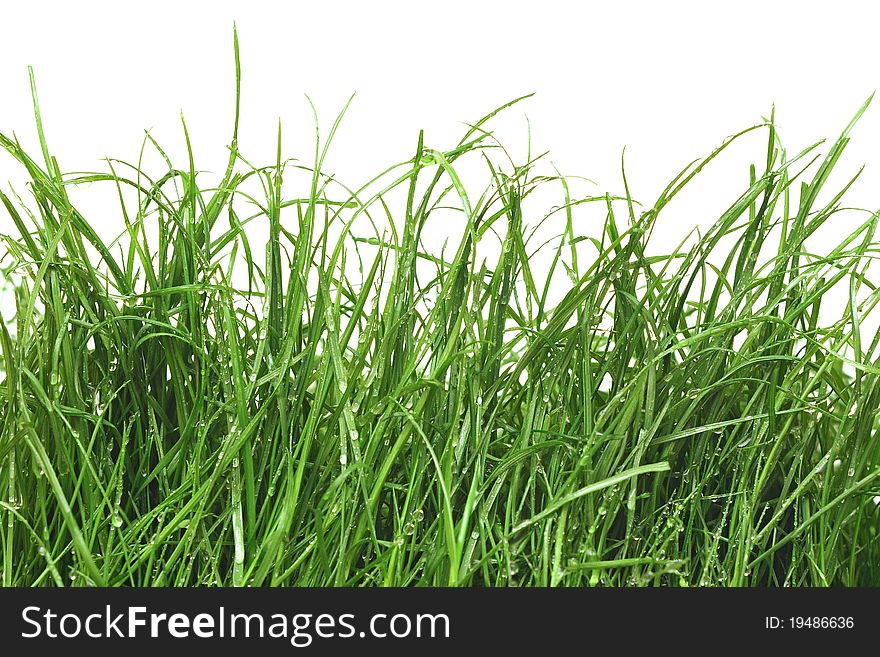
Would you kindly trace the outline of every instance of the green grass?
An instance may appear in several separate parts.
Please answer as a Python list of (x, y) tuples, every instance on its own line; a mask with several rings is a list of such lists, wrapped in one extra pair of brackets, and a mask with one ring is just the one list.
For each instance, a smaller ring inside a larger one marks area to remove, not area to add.
[[(490, 132), (496, 111), (474, 124), (453, 147), (434, 151), (420, 134), (408, 159), (359, 188), (347, 188), (325, 171), (324, 160), (339, 121), (316, 144), (311, 166), (284, 160), (280, 128), (276, 161), (255, 167), (239, 151), (237, 106), (227, 168), (219, 182), (198, 171), (190, 149), (188, 162), (150, 168), (145, 160), (166, 155), (149, 135), (138, 163), (109, 160), (105, 173), (65, 174), (51, 155), (37, 114), (41, 152), (30, 156), (13, 137), (0, 136), (0, 145), (29, 176), (27, 200), (8, 191), (0, 197), (17, 233), (4, 239), (3, 272), (15, 295), (14, 318), (0, 329), (0, 539), (3, 585), (120, 585), (807, 586), (880, 584), (878, 404), (880, 392), (879, 338), (867, 331), (880, 296), (867, 271), (878, 251), (876, 213), (861, 213), (853, 230), (840, 231), (844, 192), (825, 186), (847, 143), (849, 128), (835, 141), (788, 156), (770, 119), (739, 134), (680, 172), (652, 205), (636, 204), (624, 182), (621, 195), (581, 195), (577, 180), (556, 174), (541, 157), (512, 160)], [(666, 231), (664, 208), (735, 140), (767, 136), (742, 192), (710, 227), (661, 254), (652, 245), (654, 231)], [(102, 193), (118, 189), (120, 236), (102, 240), (109, 219), (80, 213), (70, 197)], [(422, 238), (438, 222), (447, 222), (456, 238), (442, 247)], [(843, 289), (846, 304), (829, 312), (829, 302)]]

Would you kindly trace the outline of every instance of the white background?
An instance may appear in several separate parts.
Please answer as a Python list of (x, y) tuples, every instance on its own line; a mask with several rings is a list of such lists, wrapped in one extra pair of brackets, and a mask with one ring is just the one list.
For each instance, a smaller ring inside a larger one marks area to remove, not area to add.
[[(35, 68), (47, 137), (64, 170), (104, 170), (100, 159), (110, 155), (135, 161), (146, 127), (173, 153), (182, 153), (180, 113), (185, 115), (201, 169), (223, 170), (232, 117), (232, 24), (238, 22), (243, 72), (242, 151), (255, 161), (272, 162), (278, 118), (284, 123), (286, 155), (311, 158), (311, 116), (305, 93), (316, 103), (322, 124), (328, 126), (351, 93), (358, 92), (330, 156), (328, 168), (354, 185), (390, 164), (411, 157), (418, 130), (424, 127), (430, 146), (451, 147), (462, 134), (464, 123), (519, 95), (536, 91), (536, 96), (514, 109), (500, 126), (502, 139), (524, 151), (527, 115), (535, 152), (547, 149), (560, 171), (593, 179), (596, 192), (620, 192), (620, 154), (626, 145), (628, 174), (635, 197), (649, 204), (682, 165), (714, 148), (727, 135), (758, 122), (774, 102), (782, 136), (792, 153), (823, 137), (834, 138), (880, 81), (876, 12), (868, 2), (597, 2), (445, 0), (441, 2), (159, 2), (4, 2), (0, 16), (0, 132), (14, 133), (33, 153), (38, 154), (26, 66)], [(668, 210), (662, 237), (680, 234), (697, 224), (709, 223), (745, 188), (749, 163), (764, 158), (763, 134), (733, 150)], [(880, 99), (859, 124), (833, 187), (865, 162), (869, 165), (848, 202), (874, 210), (880, 206)], [(9, 157), (0, 153), (0, 184), (20, 184), (22, 176)], [(104, 221), (117, 221), (108, 209)]]

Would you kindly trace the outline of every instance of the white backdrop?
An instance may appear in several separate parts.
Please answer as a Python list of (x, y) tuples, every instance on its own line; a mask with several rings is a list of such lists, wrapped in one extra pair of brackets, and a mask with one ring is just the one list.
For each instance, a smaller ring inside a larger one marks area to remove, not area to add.
[[(869, 2), (613, 2), (508, 1), (378, 2), (192, 2), (157, 0), (146, 3), (98, 2), (20, 2), (3, 4), (0, 17), (0, 127), (38, 154), (27, 76), (27, 64), (35, 68), (47, 137), (65, 170), (104, 170), (100, 158), (110, 155), (135, 160), (146, 127), (174, 154), (183, 152), (179, 113), (185, 114), (201, 169), (223, 169), (232, 115), (232, 23), (237, 21), (242, 49), (243, 91), (241, 146), (251, 160), (272, 162), (278, 117), (285, 126), (285, 153), (308, 159), (311, 147), (311, 116), (305, 93), (314, 101), (327, 128), (351, 92), (358, 92), (329, 158), (328, 168), (353, 185), (391, 163), (411, 157), (420, 127), (434, 147), (449, 147), (461, 136), (463, 125), (513, 97), (532, 91), (538, 95), (513, 110), (501, 125), (501, 138), (523, 147), (528, 115), (534, 151), (548, 150), (561, 172), (591, 177), (599, 191), (620, 192), (620, 150), (626, 145), (628, 174), (635, 197), (649, 204), (683, 164), (708, 152), (726, 136), (759, 121), (775, 102), (780, 131), (791, 153), (823, 137), (834, 138), (880, 81), (877, 44), (878, 13)], [(709, 222), (744, 189), (749, 162), (762, 160), (763, 134), (733, 150), (665, 213), (666, 224), (683, 232), (696, 224)], [(880, 209), (880, 98), (859, 125), (831, 188), (867, 162), (868, 168), (850, 196), (849, 203)], [(0, 185), (23, 180), (8, 156), (0, 155)]]

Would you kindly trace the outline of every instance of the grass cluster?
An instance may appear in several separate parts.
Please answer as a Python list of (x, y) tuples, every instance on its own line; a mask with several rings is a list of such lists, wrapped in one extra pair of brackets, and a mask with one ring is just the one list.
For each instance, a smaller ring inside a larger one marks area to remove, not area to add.
[[(0, 136), (0, 146), (27, 171), (29, 199), (0, 194), (16, 234), (5, 237), (4, 278), (16, 299), (12, 323), (0, 324), (0, 547), (3, 585), (437, 585), (513, 586), (880, 585), (878, 404), (880, 393), (879, 339), (860, 330), (880, 299), (867, 271), (877, 252), (877, 214), (866, 213), (855, 230), (815, 249), (809, 240), (843, 208), (842, 194), (824, 188), (848, 141), (848, 129), (821, 157), (819, 143), (789, 158), (770, 119), (733, 137), (677, 175), (649, 209), (624, 194), (583, 196), (562, 175), (540, 175), (541, 157), (515, 163), (490, 133), (493, 113), (474, 124), (451, 150), (431, 150), (419, 134), (411, 158), (357, 188), (346, 188), (323, 169), (336, 125), (317, 145), (310, 166), (282, 160), (280, 129), (276, 162), (255, 167), (239, 152), (237, 108), (227, 167), (220, 181), (206, 186), (192, 158), (177, 167), (149, 134), (143, 148), (167, 160), (164, 171), (109, 159), (106, 173), (65, 174), (50, 153), (36, 112), (42, 152), (32, 158), (13, 137)], [(665, 254), (649, 244), (667, 204), (734, 141), (763, 130), (768, 144), (743, 191), (710, 227)], [(118, 191), (120, 236), (103, 241), (100, 222), (79, 212), (70, 195), (109, 185)], [(459, 221), (458, 240), (442, 248), (422, 238), (431, 221)], [(489, 184), (475, 188), (461, 172), (468, 161), (483, 167)], [(830, 320), (822, 304), (842, 288), (848, 301)], [(587, 206), (601, 212), (600, 222), (586, 227), (576, 214)], [(536, 209), (537, 190), (558, 194), (557, 203)]]

